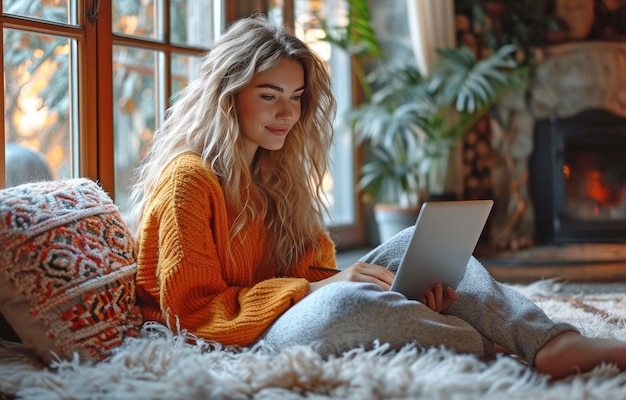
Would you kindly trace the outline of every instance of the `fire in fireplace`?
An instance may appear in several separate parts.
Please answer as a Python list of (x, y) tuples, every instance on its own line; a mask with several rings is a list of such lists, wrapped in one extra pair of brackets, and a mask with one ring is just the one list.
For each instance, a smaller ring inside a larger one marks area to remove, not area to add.
[(592, 109), (569, 118), (555, 118), (538, 120), (535, 127), (534, 152), (530, 159), (529, 170), (530, 186), (536, 218), (537, 243), (626, 242), (626, 119), (605, 110)]

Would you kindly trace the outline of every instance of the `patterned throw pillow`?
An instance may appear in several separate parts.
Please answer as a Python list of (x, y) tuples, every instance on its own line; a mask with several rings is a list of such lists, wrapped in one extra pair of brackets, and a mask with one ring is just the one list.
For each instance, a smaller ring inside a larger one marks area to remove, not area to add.
[(45, 360), (53, 360), (55, 354), (62, 358), (71, 358), (75, 352), (83, 358), (101, 360), (107, 357), (111, 349), (121, 344), (125, 336), (136, 336), (142, 321), (135, 299), (136, 254), (132, 235), (109, 196), (93, 181), (83, 178), (66, 180), (29, 183), (0, 191), (0, 242), (4, 246), (0, 253), (0, 311), (23, 342)]

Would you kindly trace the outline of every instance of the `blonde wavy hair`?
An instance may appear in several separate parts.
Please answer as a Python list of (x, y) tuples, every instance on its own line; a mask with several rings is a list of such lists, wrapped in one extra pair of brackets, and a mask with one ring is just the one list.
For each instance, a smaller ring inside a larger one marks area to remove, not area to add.
[[(326, 210), (322, 188), (322, 181), (329, 167), (328, 155), (332, 141), (336, 106), (326, 65), (306, 44), (289, 32), (269, 22), (262, 15), (255, 15), (235, 22), (214, 44), (203, 60), (198, 77), (180, 91), (173, 106), (167, 111), (163, 125), (155, 134), (148, 153), (136, 171), (135, 180), (131, 188), (131, 199), (134, 204), (131, 220), (139, 227), (148, 202), (165, 167), (176, 157), (187, 152), (199, 154), (208, 168), (219, 177), (227, 203), (241, 210), (231, 230), (231, 241), (239, 235), (241, 241), (245, 239), (243, 228), (248, 220), (263, 217), (270, 234), (269, 262), (276, 262), (283, 274), (310, 247), (315, 245), (324, 229), (323, 215)], [(245, 161), (243, 139), (240, 132), (235, 103), (235, 95), (248, 85), (257, 73), (271, 69), (284, 57), (296, 60), (304, 67), (305, 89), (301, 99), (302, 112), (299, 120), (287, 136), (283, 148), (275, 152), (259, 148), (251, 167)], [(251, 191), (257, 193), (262, 205), (251, 201)], [(242, 186), (250, 189), (242, 193)]]

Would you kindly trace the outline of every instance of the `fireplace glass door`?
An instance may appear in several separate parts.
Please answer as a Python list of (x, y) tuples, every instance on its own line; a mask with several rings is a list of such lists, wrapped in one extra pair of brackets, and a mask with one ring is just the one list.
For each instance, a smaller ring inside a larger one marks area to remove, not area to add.
[(538, 242), (549, 243), (582, 242), (626, 242), (626, 120), (606, 111), (591, 110), (570, 118), (541, 120), (536, 123), (534, 151), (530, 166), (532, 198), (535, 209)]
[(605, 222), (626, 220), (626, 138), (600, 135), (587, 139), (573, 137), (565, 140), (564, 150), (563, 176), (565, 188), (565, 200), (563, 218), (572, 221), (594, 221)]

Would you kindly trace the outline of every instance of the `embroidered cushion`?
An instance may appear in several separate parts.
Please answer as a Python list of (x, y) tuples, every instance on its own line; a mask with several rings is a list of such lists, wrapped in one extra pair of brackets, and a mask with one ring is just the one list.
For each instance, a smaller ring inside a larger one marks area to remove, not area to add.
[(111, 349), (121, 344), (125, 336), (135, 336), (142, 321), (135, 300), (136, 257), (134, 240), (117, 207), (106, 193), (93, 181), (83, 178), (31, 183), (0, 190), (0, 242), (4, 246), (0, 253), (0, 311), (24, 344), (48, 361), (54, 359), (54, 354), (61, 358), (71, 358), (75, 352), (82, 358), (100, 360), (107, 357)]

